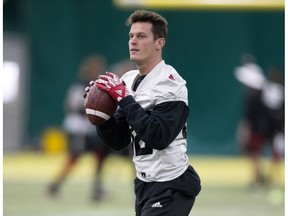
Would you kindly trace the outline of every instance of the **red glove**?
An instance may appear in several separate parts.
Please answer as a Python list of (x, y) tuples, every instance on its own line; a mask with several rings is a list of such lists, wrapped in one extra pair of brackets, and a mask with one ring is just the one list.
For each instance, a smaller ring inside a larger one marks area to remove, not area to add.
[(118, 76), (110, 72), (106, 72), (106, 75), (100, 75), (96, 81), (97, 84), (96, 84), (99, 89), (104, 91), (106, 92), (117, 102), (121, 101), (124, 98), (129, 95), (129, 93), (125, 85), (125, 83), (120, 80)]

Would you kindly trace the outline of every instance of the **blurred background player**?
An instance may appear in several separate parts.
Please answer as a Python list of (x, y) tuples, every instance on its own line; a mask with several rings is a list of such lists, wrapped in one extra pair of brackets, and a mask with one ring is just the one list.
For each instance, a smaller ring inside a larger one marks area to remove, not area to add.
[[(253, 179), (251, 183), (252, 187), (262, 186), (266, 184), (268, 180), (264, 173), (264, 172), (261, 162), (264, 146), (267, 142), (272, 144), (272, 163), (278, 163), (280, 159), (280, 154), (279, 146), (276, 150), (273, 140), (280, 130), (284, 130), (284, 124), (280, 124), (284, 119), (284, 112), (282, 113), (284, 109), (284, 91), (282, 92), (279, 82), (279, 78), (277, 84), (273, 81), (269, 81), (265, 78), (262, 68), (256, 64), (255, 57), (251, 54), (248, 53), (241, 56), (241, 66), (235, 69), (235, 78), (239, 81), (246, 87), (246, 95), (244, 99), (244, 113), (238, 127), (238, 141), (240, 144), (242, 152), (250, 159), (253, 171)], [(275, 81), (276, 77), (273, 78)]]
[(267, 135), (268, 142), (271, 146), (272, 152), (272, 160), (270, 172), (268, 177), (271, 183), (277, 183), (281, 177), (281, 160), (284, 155), (285, 141), (284, 143), (285, 111), (285, 105), (284, 84), (282, 75), (280, 70), (276, 67), (271, 67), (268, 71), (267, 79), (263, 87), (262, 94), (262, 100), (266, 109), (267, 129), (266, 137)]
[(256, 64), (254, 55), (248, 54), (243, 54), (241, 57), (241, 63), (243, 64), (235, 69), (235, 75), (238, 80), (246, 87), (246, 94), (244, 100), (244, 111), (243, 116), (238, 127), (238, 139), (242, 151), (251, 161), (253, 172), (253, 179), (251, 185), (252, 186), (264, 185), (264, 177), (261, 165), (261, 160), (262, 152), (265, 140), (266, 125), (265, 116), (266, 115), (264, 106), (261, 97), (262, 88), (265, 82), (265, 78), (262, 69)]
[(91, 153), (95, 159), (95, 174), (93, 182), (92, 197), (93, 200), (101, 200), (104, 196), (104, 192), (102, 182), (102, 173), (103, 163), (109, 153), (109, 149), (104, 145), (98, 137), (94, 127), (89, 122), (86, 116), (83, 101), (83, 94), (85, 86), (89, 83), (90, 80), (95, 80), (98, 76), (100, 74), (104, 72), (106, 67), (106, 59), (99, 55), (92, 55), (94, 56), (89, 56), (83, 60), (80, 66), (78, 80), (69, 87), (65, 100), (65, 111), (66, 113), (63, 124), (63, 129), (68, 138), (68, 151), (69, 149), (67, 160), (53, 182), (49, 186), (49, 194), (52, 196), (58, 195), (60, 188), (73, 168), (76, 164), (78, 160), (84, 153)]

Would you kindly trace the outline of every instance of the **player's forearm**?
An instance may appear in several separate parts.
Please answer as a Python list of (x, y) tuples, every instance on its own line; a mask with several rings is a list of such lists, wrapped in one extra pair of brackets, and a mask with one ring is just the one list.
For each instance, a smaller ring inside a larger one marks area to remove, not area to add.
[(188, 108), (184, 102), (180, 101), (176, 101), (164, 103), (156, 106), (151, 113), (147, 112), (136, 102), (132, 96), (129, 96), (120, 101), (119, 105), (122, 109), (125, 114), (128, 123), (137, 134), (141, 140), (143, 140), (148, 147), (160, 150), (165, 149), (176, 137), (183, 128), (186, 122), (189, 112)]

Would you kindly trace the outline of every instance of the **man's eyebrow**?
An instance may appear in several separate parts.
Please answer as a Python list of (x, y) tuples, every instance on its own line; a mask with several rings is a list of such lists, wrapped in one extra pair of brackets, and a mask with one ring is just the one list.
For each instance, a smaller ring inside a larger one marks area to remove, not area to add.
[(148, 34), (145, 32), (129, 32), (129, 34)]

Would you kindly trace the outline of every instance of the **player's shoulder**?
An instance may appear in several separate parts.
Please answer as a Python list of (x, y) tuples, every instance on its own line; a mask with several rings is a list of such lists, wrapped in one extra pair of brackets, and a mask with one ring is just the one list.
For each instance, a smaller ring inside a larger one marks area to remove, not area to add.
[(155, 73), (155, 82), (152, 88), (153, 95), (156, 99), (157, 100), (156, 104), (159, 104), (163, 102), (176, 101), (182, 101), (188, 104), (188, 93), (186, 85), (186, 81), (182, 78), (175, 68), (170, 65), (164, 64), (163, 64), (157, 75)]
[(160, 71), (159, 77), (162, 77), (158, 80), (162, 83), (165, 83), (169, 85), (176, 86), (182, 85), (186, 85), (186, 81), (183, 78), (177, 71), (174, 67), (168, 64), (163, 64), (163, 65)]

